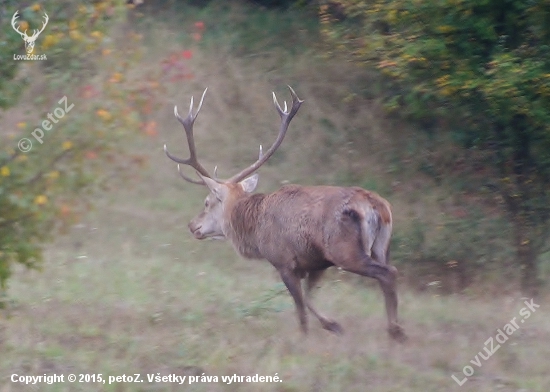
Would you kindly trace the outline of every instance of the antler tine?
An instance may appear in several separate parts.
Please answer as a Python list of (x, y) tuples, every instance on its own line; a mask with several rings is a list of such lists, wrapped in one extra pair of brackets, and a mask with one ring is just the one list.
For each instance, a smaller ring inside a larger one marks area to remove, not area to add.
[[(194, 100), (192, 96), (188, 114), (184, 119), (180, 116), (177, 110), (177, 106), (174, 107), (174, 115), (183, 126), (185, 131), (189, 149), (189, 158), (185, 159), (176, 157), (169, 153), (166, 144), (164, 146), (164, 151), (169, 158), (179, 164), (184, 164), (190, 166), (203, 176), (213, 178), (204, 167), (199, 163), (194, 140), (193, 127), (195, 121), (201, 109), (207, 89), (207, 87), (203, 93), (197, 109), (195, 113), (193, 113)], [(185, 180), (191, 183), (205, 185), (203, 180), (194, 180), (183, 174), (178, 164), (178, 171)]]
[(253, 164), (230, 178), (225, 182), (238, 182), (245, 178), (260, 168), (273, 154), (278, 148), (284, 139), (290, 123), (304, 101), (300, 99), (292, 88), (288, 85), (292, 99), (292, 105), (289, 112), (285, 100), (285, 110), (281, 109), (276, 97), (275, 93), (273, 93), (273, 98), (274, 104), (281, 118), (281, 122), (278, 136), (273, 144), (264, 155), (262, 147), (260, 145), (260, 151), (258, 160)]
[(201, 180), (196, 180), (192, 179), (183, 173), (181, 170), (180, 164), (177, 165), (179, 175), (185, 180), (188, 182), (199, 185), (205, 185), (201, 178)]

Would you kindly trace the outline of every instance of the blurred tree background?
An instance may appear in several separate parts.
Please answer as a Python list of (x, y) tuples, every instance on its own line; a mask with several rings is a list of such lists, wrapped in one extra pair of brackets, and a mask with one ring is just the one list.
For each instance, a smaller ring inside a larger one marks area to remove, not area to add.
[[(465, 176), (472, 185), (467, 193), (484, 196), (484, 202), (502, 207), (511, 228), (511, 239), (515, 252), (515, 268), (526, 292), (533, 293), (540, 285), (538, 264), (540, 255), (548, 250), (548, 237), (550, 221), (550, 2), (546, 0), (519, 1), (511, 0), (445, 0), (441, 1), (397, 0), (345, 0), (326, 2), (319, 7), (325, 37), (364, 67), (378, 70), (387, 84), (384, 94), (387, 110), (417, 122), (430, 135), (443, 134), (463, 149), (462, 156), (466, 158), (459, 171), (443, 157), (434, 168), (436, 175), (457, 181), (457, 176)], [(450, 248), (463, 239), (458, 227), (454, 235), (447, 239)], [(466, 242), (459, 245), (466, 249), (471, 246)], [(504, 232), (507, 227), (493, 228)]]
[[(0, 9), (0, 55), (3, 60), (24, 53), (24, 42), (9, 23), (15, 11), (20, 10), (19, 26), (30, 30), (41, 26), (44, 12), (51, 14), (48, 26), (38, 39), (34, 54), (47, 53), (47, 61), (0, 61), (0, 108), (21, 107), (21, 120), (0, 131), (0, 286), (4, 287), (15, 262), (34, 268), (40, 265), (43, 244), (72, 223), (90, 207), (92, 198), (134, 167), (144, 163), (144, 158), (125, 151), (123, 138), (134, 134), (155, 138), (158, 129), (150, 114), (160, 107), (165, 89), (158, 81), (175, 71), (172, 81), (193, 78), (184, 63), (193, 57), (188, 49), (159, 60), (157, 70), (146, 75), (134, 72), (141, 63), (140, 34), (133, 31), (137, 3), (142, 15), (152, 15), (174, 6), (204, 7), (204, 19), (212, 12), (211, 29), (205, 33), (203, 21), (195, 23), (192, 39), (207, 45), (225, 39), (238, 55), (246, 57), (284, 45), (292, 51), (298, 38), (264, 15), (264, 10), (284, 10), (302, 17), (306, 26), (299, 34), (309, 34), (310, 46), (322, 59), (338, 55), (355, 61), (364, 77), (347, 87), (351, 92), (342, 102), (353, 108), (354, 96), (382, 102), (388, 117), (403, 119), (418, 129), (417, 135), (388, 132), (397, 144), (391, 155), (379, 159), (387, 169), (379, 181), (356, 174), (335, 181), (342, 185), (354, 184), (374, 189), (391, 200), (397, 185), (423, 175), (432, 181), (426, 192), (438, 188), (449, 194), (434, 205), (420, 199), (438, 220), (436, 224), (428, 215), (412, 217), (408, 226), (396, 225), (392, 246), (394, 258), (403, 268), (436, 281), (446, 275), (458, 279), (457, 291), (469, 286), (483, 271), (493, 273), (500, 279), (519, 279), (525, 291), (536, 292), (543, 277), (541, 266), (548, 261), (548, 233), (550, 219), (550, 1), (491, 0), (444, 0), (439, 2), (412, 0), (281, 0), (157, 2), (95, 1), (49, 1), (47, 10), (39, 3), (2, 2)], [(214, 13), (235, 3), (259, 8), (239, 22), (256, 33), (227, 35), (230, 25)], [(74, 93), (66, 99), (76, 106), (47, 132), (40, 124), (59, 105), (61, 87)], [(335, 128), (330, 137), (342, 144), (359, 139), (371, 130), (344, 125), (340, 129), (328, 119), (320, 125)], [(30, 152), (22, 152), (17, 143), (25, 137), (33, 143)], [(344, 162), (353, 158), (330, 146)], [(30, 91), (26, 87), (38, 76), (41, 82)], [(363, 139), (360, 153), (371, 151)], [(31, 135), (44, 132), (42, 143)], [(124, 36), (124, 45), (120, 45), (114, 36)], [(275, 33), (288, 37), (281, 42)]]
[[(44, 243), (53, 239), (55, 235), (77, 221), (82, 213), (88, 210), (94, 197), (127, 174), (130, 164), (138, 168), (143, 157), (127, 155), (121, 142), (123, 137), (137, 134), (156, 135), (155, 123), (147, 122), (147, 114), (152, 111), (157, 87), (150, 79), (135, 81), (126, 71), (141, 58), (136, 45), (142, 37), (128, 30), (124, 47), (117, 47), (104, 33), (126, 17), (126, 4), (112, 1), (57, 1), (48, 3), (47, 10), (38, 2), (23, 6), (19, 1), (4, 1), (0, 6), (0, 24), (2, 31), (0, 43), (0, 106), (5, 109), (17, 105), (20, 110), (16, 125), (4, 120), (0, 140), (0, 292), (4, 290), (15, 262), (33, 268), (40, 268)], [(17, 10), (20, 16), (14, 23), (22, 31), (40, 29), (44, 20), (44, 12), (49, 14), (49, 23), (36, 42), (33, 55), (47, 54), (47, 61), (14, 61), (15, 55), (25, 55), (24, 41), (11, 27), (11, 18)], [(72, 93), (65, 96), (59, 92), (63, 89)], [(53, 113), (64, 113), (57, 121)], [(32, 91), (25, 89), (32, 84)]]

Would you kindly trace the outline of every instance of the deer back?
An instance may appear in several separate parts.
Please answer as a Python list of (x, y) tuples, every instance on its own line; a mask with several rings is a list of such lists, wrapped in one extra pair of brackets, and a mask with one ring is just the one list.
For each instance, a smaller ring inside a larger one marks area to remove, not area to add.
[(376, 194), (356, 187), (352, 188), (325, 186), (311, 186), (287, 185), (275, 192), (267, 195), (261, 194), (243, 196), (227, 207), (226, 217), (228, 221), (227, 236), (232, 242), (236, 250), (246, 258), (265, 258), (274, 263), (281, 262), (288, 263), (292, 261), (299, 264), (307, 265), (313, 262), (323, 260), (329, 262), (336, 257), (331, 250), (331, 244), (339, 241), (352, 244), (370, 255), (374, 243), (382, 227), (391, 227), (391, 212), (389, 203)]

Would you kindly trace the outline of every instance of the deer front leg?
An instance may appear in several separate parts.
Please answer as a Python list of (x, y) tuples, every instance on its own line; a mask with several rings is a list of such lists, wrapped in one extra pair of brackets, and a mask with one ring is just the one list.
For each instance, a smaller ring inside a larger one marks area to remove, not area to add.
[(312, 312), (321, 323), (323, 328), (337, 334), (343, 334), (343, 328), (335, 321), (327, 318), (318, 312), (314, 308), (312, 304), (312, 291), (316, 286), (325, 271), (323, 268), (322, 270), (318, 270), (309, 272), (306, 278), (305, 300), (307, 308)]
[(301, 285), (301, 278), (295, 271), (291, 270), (284, 269), (279, 271), (280, 274), (283, 281), (294, 300), (300, 324), (301, 329), (304, 334), (307, 334), (307, 317), (305, 309), (304, 302)]

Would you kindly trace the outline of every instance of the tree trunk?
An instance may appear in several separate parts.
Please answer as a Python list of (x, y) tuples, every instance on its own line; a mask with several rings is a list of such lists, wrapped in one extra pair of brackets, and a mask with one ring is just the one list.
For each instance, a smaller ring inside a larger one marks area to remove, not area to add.
[[(539, 287), (538, 276), (537, 259), (540, 247), (536, 245), (537, 239), (537, 231), (535, 227), (539, 218), (533, 215), (538, 213), (534, 211), (531, 206), (537, 197), (531, 185), (530, 174), (536, 172), (531, 151), (533, 141), (529, 133), (525, 115), (515, 115), (509, 127), (514, 130), (514, 137), (512, 143), (513, 152), (510, 161), (501, 156), (499, 168), (502, 178), (507, 178), (509, 185), (500, 190), (505, 200), (512, 220), (514, 235), (514, 244), (520, 268), (520, 283), (523, 294), (533, 298), (538, 292)], [(503, 137), (503, 129), (496, 128), (499, 138)], [(505, 162), (512, 162), (511, 168)]]

